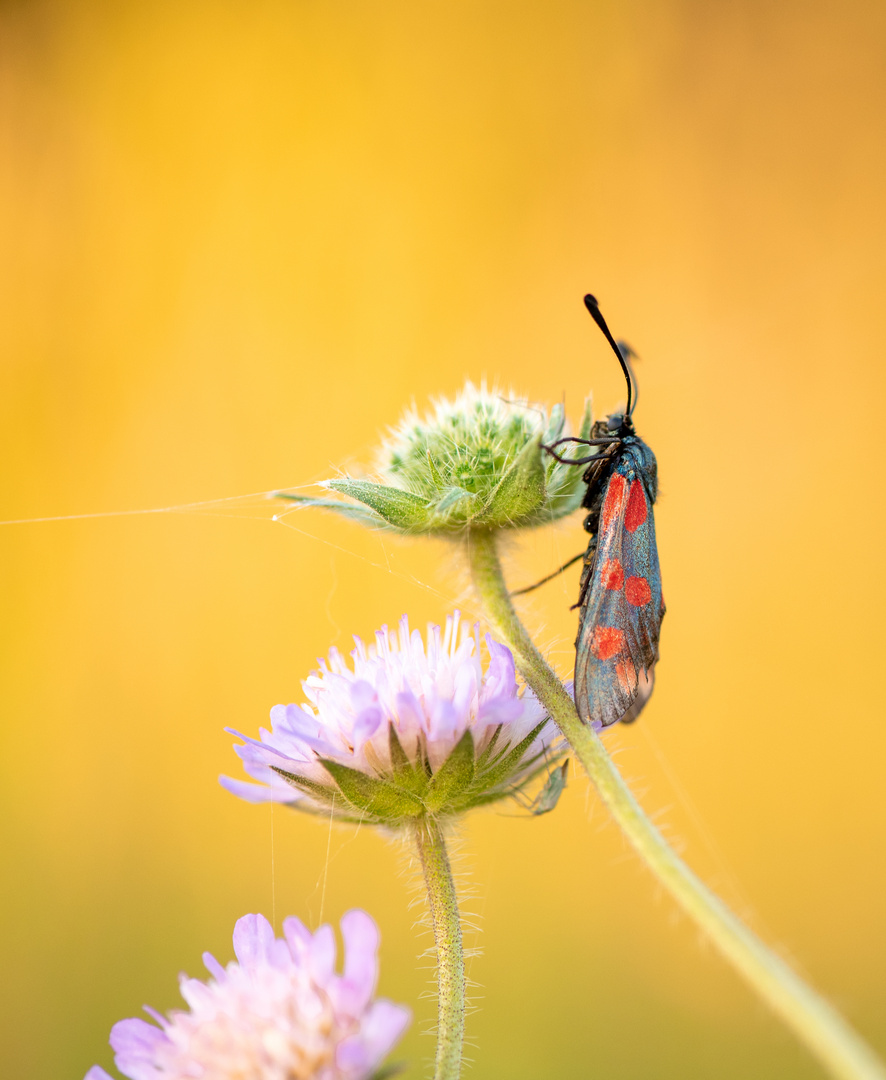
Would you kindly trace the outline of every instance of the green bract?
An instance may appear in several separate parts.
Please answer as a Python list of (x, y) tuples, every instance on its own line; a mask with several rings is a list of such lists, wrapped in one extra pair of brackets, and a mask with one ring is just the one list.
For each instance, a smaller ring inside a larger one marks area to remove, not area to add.
[[(380, 451), (376, 480), (342, 477), (325, 482), (326, 488), (356, 501), (350, 503), (277, 492), (277, 496), (299, 503), (329, 509), (372, 526), (414, 534), (426, 533), (449, 534), (471, 529), (527, 527), (547, 523), (572, 512), (582, 503), (582, 467), (560, 464), (542, 448), (567, 433), (563, 408), (556, 404), (548, 413), (524, 400), (514, 400), (468, 383), (454, 401), (441, 400), (424, 419), (411, 412), (389, 435)], [(578, 436), (589, 438), (592, 420), (588, 400)]]
[(403, 749), (392, 723), (388, 725), (391, 772), (375, 776), (332, 760), (319, 758), (331, 781), (324, 784), (275, 765), (273, 771), (309, 800), (290, 804), (313, 813), (324, 805), (336, 809), (336, 818), (396, 827), (424, 817), (438, 818), (459, 815), (471, 809), (518, 796), (540, 775), (548, 773), (544, 787), (529, 809), (536, 815), (553, 810), (566, 783), (562, 750), (538, 751), (536, 741), (549, 721), (545, 718), (514, 746), (496, 734), (478, 754), (471, 730), (466, 730), (440, 768), (432, 773), (425, 753), (413, 762)]

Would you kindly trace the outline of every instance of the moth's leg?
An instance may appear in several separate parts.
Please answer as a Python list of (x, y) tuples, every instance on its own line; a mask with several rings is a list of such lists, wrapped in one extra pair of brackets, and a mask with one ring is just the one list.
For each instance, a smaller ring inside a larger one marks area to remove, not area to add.
[(580, 589), (578, 601), (570, 609), (571, 611), (581, 607), (585, 604), (592, 581), (597, 549), (597, 536), (592, 536), (587, 550), (583, 555), (584, 563), (580, 585)]
[(555, 571), (532, 585), (510, 593), (511, 597), (522, 595), (532, 591), (552, 580), (558, 576), (585, 556), (585, 552), (581, 552), (568, 561)]
[(570, 436), (556, 440), (551, 445), (542, 444), (542, 449), (561, 463), (571, 465), (583, 465), (591, 463), (595, 458), (603, 456), (600, 453), (589, 455), (582, 458), (570, 459), (559, 454), (555, 448), (566, 443), (574, 443), (594, 447), (608, 447), (618, 444), (621, 440), (616, 437), (585, 439)]
[(592, 438), (588, 439), (579, 437), (567, 436), (558, 439), (549, 445), (543, 446), (546, 450), (567, 443), (573, 443), (590, 446), (606, 446), (616, 444), (623, 440), (618, 436), (608, 436), (600, 438)]
[(572, 459), (564, 457), (559, 454), (549, 446), (543, 445), (541, 448), (557, 461), (564, 464), (573, 465), (586, 465), (592, 461), (596, 455), (593, 455), (578, 459)]

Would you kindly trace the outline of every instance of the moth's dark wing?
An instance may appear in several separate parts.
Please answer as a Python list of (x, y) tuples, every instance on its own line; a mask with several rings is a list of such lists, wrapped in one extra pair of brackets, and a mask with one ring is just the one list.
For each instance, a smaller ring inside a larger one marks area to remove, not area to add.
[(632, 706), (631, 686), (624, 680), (619, 681), (616, 666), (623, 658), (627, 641), (624, 598), (620, 591), (608, 588), (604, 577), (610, 573), (612, 561), (620, 558), (622, 527), (619, 519), (598, 532), (597, 552), (590, 583), (581, 609), (576, 648), (574, 684), (576, 706), (580, 716), (586, 722), (595, 722), (607, 726), (619, 720)]
[[(648, 672), (659, 657), (659, 640), (662, 620), (665, 612), (662, 590), (661, 574), (656, 542), (654, 518), (648, 495), (642, 483), (634, 481), (625, 520), (622, 550), (624, 558), (625, 581), (624, 590), (628, 615), (628, 626), (632, 658), (640, 660), (643, 670)], [(631, 504), (639, 505), (642, 496), (642, 510), (632, 516)]]
[(621, 723), (626, 724), (634, 722), (639, 716), (651, 696), (654, 686), (655, 676), (654, 663), (647, 673), (640, 672), (638, 691), (633, 703), (626, 713), (621, 718)]
[(583, 720), (607, 726), (619, 720), (635, 720), (652, 691), (654, 665), (658, 658), (658, 640), (664, 609), (651, 503), (642, 482), (628, 479), (618, 470), (611, 476), (604, 500), (591, 583), (582, 606), (576, 649), (575, 686), (576, 705)]

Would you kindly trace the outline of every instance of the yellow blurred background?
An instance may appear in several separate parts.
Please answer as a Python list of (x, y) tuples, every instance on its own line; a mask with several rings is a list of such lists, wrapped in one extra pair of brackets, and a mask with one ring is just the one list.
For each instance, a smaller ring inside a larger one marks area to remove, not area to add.
[[(604, 412), (624, 395), (616, 366), (580, 302), (593, 289), (612, 327), (642, 356), (638, 430), (657, 452), (663, 489), (656, 518), (668, 606), (656, 694), (639, 725), (607, 734), (623, 770), (693, 865), (886, 1053), (886, 860), (883, 499), (884, 439), (886, 7), (872, 3), (571, 2), (535, 3), (271, 0), (133, 3), (7, 1), (0, 8), (0, 444), (3, 520), (209, 504), (186, 512), (2, 525), (2, 1054), (2, 1073), (24, 1080), (79, 1079), (93, 1061), (110, 1066), (107, 1034), (115, 1019), (178, 1004), (176, 972), (200, 973), (204, 948), (227, 962), (234, 919), (249, 910), (319, 922), (362, 904), (383, 927), (382, 993), (414, 1005), (417, 1019), (401, 1050), (416, 1077), (433, 1051), (426, 935), (408, 906), (415, 883), (401, 851), (377, 835), (237, 802), (216, 784), (219, 772), (239, 772), (225, 725), (255, 733), (273, 704), (295, 700), (316, 656), (408, 611), (417, 626), (473, 605), (453, 549), (377, 536), (314, 512), (275, 525), (266, 499), (212, 501), (314, 481), (371, 460), (377, 436), (407, 405), (484, 377), (577, 413), (589, 388)], [(474, 815), (461, 832), (460, 883), (479, 922), (470, 1076), (530, 1080), (545, 1076), (813, 1078), (821, 1074), (640, 869), (577, 774), (556, 813), (536, 820), (512, 810)], [(576, 572), (526, 598), (525, 616), (565, 675), (570, 669)], [(513, 544), (508, 567), (515, 585), (533, 580), (584, 546), (579, 517)]]

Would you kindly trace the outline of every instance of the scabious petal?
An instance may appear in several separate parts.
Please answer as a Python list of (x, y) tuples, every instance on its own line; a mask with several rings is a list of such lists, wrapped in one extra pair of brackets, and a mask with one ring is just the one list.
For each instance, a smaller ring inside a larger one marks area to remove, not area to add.
[(195, 1011), (208, 1006), (212, 1000), (213, 996), (211, 987), (196, 978), (190, 978), (182, 974), (179, 978), (179, 991), (183, 999), (190, 1008)]
[(378, 1001), (367, 1011), (361, 1024), (359, 1035), (343, 1041), (338, 1047), (336, 1057), (339, 1068), (350, 1073), (360, 1073), (366, 1070), (368, 1062), (385, 1058), (408, 1026), (411, 1016), (408, 1010), (387, 1001)]
[(353, 725), (354, 745), (354, 750), (358, 755), (365, 745), (378, 730), (383, 720), (382, 710), (375, 705), (362, 710), (357, 716)]
[(375, 1002), (365, 1014), (361, 1027), (361, 1036), (371, 1057), (378, 1060), (387, 1055), (408, 1027), (411, 1017), (409, 1010), (386, 1000), (382, 999)]
[(219, 782), (223, 788), (246, 801), (256, 803), (289, 801), (293, 799), (293, 788), (281, 778), (275, 779), (276, 775), (268, 768), (269, 775), (266, 784), (255, 784), (239, 780), (223, 775), (219, 775)]
[(349, 1075), (366, 1071), (369, 1058), (369, 1050), (364, 1039), (356, 1036), (343, 1041), (336, 1049), (336, 1064), (343, 1074)]
[(268, 920), (260, 914), (250, 914), (240, 918), (235, 925), (233, 937), (234, 952), (241, 967), (246, 968), (258, 966), (267, 960), (269, 951), (274, 941), (274, 932)]
[(204, 965), (212, 977), (218, 982), (223, 982), (226, 977), (226, 970), (210, 952), (203, 952), (202, 957)]
[[(460, 617), (456, 611), (442, 627), (431, 625), (425, 638), (403, 617), (394, 631), (382, 626), (368, 647), (357, 637), (349, 666), (335, 649), (302, 684), (309, 705), (277, 705), (271, 711), (272, 731), (261, 731), (259, 739), (239, 735), (244, 743), (235, 748), (249, 777), (268, 786), (263, 801), (279, 801), (316, 810), (340, 799), (350, 815), (391, 827), (420, 815), (428, 786), (468, 730), (477, 755), (481, 754), (497, 729), (496, 749), (507, 752), (547, 719), (545, 710), (529, 690), (520, 691), (512, 652), (489, 636), (481, 643), (478, 627), (459, 627)], [(433, 796), (433, 814), (459, 813), (473, 805), (508, 795), (534, 772), (533, 764), (541, 758), (554, 760), (559, 753), (556, 728), (548, 721), (506, 777), (496, 772), (493, 792), (459, 784), (450, 804)], [(254, 787), (223, 778), (225, 788), (253, 802), (262, 801)], [(391, 728), (410, 764), (395, 764), (391, 755)], [(289, 783), (273, 770), (279, 769), (308, 783)], [(484, 665), (480, 644), (485, 644), (488, 659)], [(364, 783), (354, 773), (364, 773), (370, 780)]]
[(152, 1080), (155, 1076), (153, 1062), (164, 1055), (172, 1045), (167, 1032), (138, 1018), (132, 1018), (117, 1022), (112, 1028), (109, 1042), (115, 1053), (115, 1063), (120, 1071), (133, 1080)]
[(495, 641), (490, 634), (486, 634), (485, 641), (491, 657), (483, 690), (483, 697), (493, 698), (504, 695), (509, 696), (514, 696), (516, 692), (516, 670), (513, 655), (507, 647)]
[(529, 731), (535, 724), (523, 725), (519, 722), (527, 715), (526, 711), (518, 700), (497, 698), (482, 704), (478, 712), (478, 717), (484, 727), (488, 728), (500, 725), (509, 725), (515, 735), (524, 725)]
[[(235, 961), (224, 968), (208, 953), (203, 957), (211, 976), (208, 982), (182, 977), (180, 988), (190, 1011), (172, 1013), (166, 1019), (152, 1012), (160, 1027), (137, 1018), (116, 1023), (110, 1036), (117, 1068), (132, 1080), (370, 1080), (409, 1022), (409, 1011), (384, 1000), (373, 1001), (379, 938), (374, 922), (364, 911), (350, 911), (341, 922), (345, 946), (344, 975), (335, 974), (335, 938), (328, 925), (312, 935), (297, 918), (285, 919), (283, 938), (275, 938), (269, 922), (260, 915), (245, 915), (234, 928)], [(106, 1071), (94, 1065), (84, 1080), (112, 1080)]]
[(372, 919), (363, 911), (356, 909), (348, 912), (342, 917), (341, 927), (345, 948), (344, 978), (341, 985), (342, 993), (341, 1006), (356, 1014), (364, 1009), (371, 999), (375, 989), (378, 971), (377, 955), (379, 940), (378, 930)]
[(329, 984), (332, 980), (334, 972), (336, 952), (335, 936), (331, 926), (323, 924), (314, 935), (308, 950), (308, 965), (313, 977), (318, 984), (324, 986)]
[(294, 915), (284, 919), (283, 925), (284, 937), (297, 963), (307, 951), (310, 945), (312, 935), (305, 925)]

